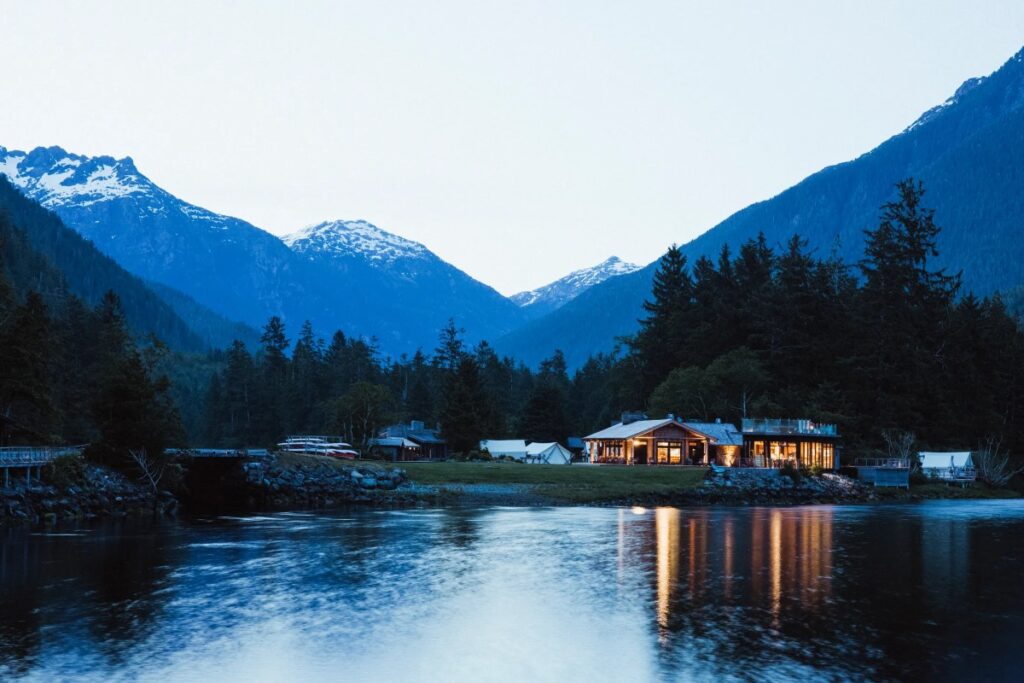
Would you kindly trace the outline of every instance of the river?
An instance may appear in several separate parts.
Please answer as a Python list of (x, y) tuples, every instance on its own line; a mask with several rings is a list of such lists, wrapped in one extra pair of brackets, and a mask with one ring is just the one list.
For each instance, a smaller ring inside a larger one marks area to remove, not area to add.
[(17, 529), (0, 531), (0, 679), (35, 681), (532, 681), (849, 680), (1021, 680), (1024, 676), (1024, 501), (950, 502), (899, 505), (673, 509), (503, 508), (297, 513), (146, 523), (125, 521), (51, 532)]

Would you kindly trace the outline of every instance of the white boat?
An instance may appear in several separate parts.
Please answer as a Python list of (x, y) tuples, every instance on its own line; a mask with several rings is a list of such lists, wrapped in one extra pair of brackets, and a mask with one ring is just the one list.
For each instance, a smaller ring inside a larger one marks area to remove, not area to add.
[(286, 452), (322, 455), (344, 459), (355, 459), (359, 455), (358, 451), (349, 444), (338, 437), (330, 436), (315, 436), (305, 435), (303, 436), (288, 436), (284, 442), (277, 444), (278, 449)]

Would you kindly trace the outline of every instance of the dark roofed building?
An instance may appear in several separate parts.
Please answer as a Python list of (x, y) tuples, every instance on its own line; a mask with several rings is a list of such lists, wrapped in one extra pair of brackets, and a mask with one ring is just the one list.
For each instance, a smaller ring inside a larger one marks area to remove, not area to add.
[(419, 458), (425, 460), (443, 460), (447, 458), (447, 441), (441, 437), (439, 428), (427, 428), (423, 421), (413, 420), (408, 424), (397, 424), (389, 426), (382, 430), (379, 435), (380, 439), (397, 438), (406, 439), (420, 448)]

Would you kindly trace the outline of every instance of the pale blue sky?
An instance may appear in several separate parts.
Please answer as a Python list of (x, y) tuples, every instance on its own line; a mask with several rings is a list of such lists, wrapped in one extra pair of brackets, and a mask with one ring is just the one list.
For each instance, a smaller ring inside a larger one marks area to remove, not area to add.
[(1024, 45), (1024, 2), (482, 2), (173, 2), (0, 2), (0, 145), (19, 149), (56, 144), (78, 153), (132, 156), (141, 170), (174, 194), (215, 211), (236, 215), (279, 235), (327, 218), (361, 218), (425, 244), (447, 260), (507, 294), (536, 286), (614, 254), (641, 264), (654, 260), (671, 241), (687, 241), (746, 204), (771, 196), (821, 167), (854, 157), (905, 127), (926, 109), (946, 99), (965, 78), (990, 73)]

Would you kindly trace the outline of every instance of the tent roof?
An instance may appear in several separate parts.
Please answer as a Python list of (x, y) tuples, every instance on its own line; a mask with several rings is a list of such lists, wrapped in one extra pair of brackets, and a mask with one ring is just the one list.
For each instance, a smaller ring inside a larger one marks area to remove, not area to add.
[(536, 442), (528, 445), (526, 451), (528, 455), (539, 455), (549, 451), (550, 450), (557, 450), (564, 451), (569, 454), (568, 450), (556, 442), (548, 442), (546, 443)]
[(481, 449), (485, 449), (492, 453), (524, 453), (528, 450), (525, 440), (516, 440), (481, 440)]
[(966, 467), (971, 461), (971, 451), (963, 451), (961, 452), (922, 452), (918, 453), (922, 468)]

